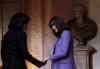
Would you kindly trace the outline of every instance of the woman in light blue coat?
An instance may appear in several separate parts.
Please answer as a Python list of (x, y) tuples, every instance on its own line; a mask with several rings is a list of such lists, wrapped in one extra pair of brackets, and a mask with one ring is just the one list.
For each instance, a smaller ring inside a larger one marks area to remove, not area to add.
[(47, 59), (50, 60), (52, 61), (52, 67), (50, 68), (55, 69), (76, 69), (75, 62), (74, 61), (73, 50), (73, 46), (72, 35), (71, 30), (68, 26), (64, 24), (64, 21), (61, 17), (55, 16), (50, 20), (49, 25), (49, 26), (53, 32), (53, 33), (57, 38), (56, 43), (55, 41), (53, 53), (54, 54), (50, 55), (51, 56)]

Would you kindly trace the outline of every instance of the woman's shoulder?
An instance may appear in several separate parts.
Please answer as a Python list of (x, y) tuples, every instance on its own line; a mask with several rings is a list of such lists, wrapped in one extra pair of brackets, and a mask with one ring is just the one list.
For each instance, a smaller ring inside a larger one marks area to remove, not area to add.
[(65, 30), (61, 33), (64, 34), (71, 33), (71, 30)]
[(67, 36), (72, 34), (71, 30), (64, 30), (61, 35), (61, 37)]

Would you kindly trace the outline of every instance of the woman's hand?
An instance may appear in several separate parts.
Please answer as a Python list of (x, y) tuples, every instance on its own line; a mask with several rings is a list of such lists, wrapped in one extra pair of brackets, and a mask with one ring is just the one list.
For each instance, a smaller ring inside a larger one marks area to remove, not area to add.
[(50, 60), (49, 56), (47, 57), (42, 61), (45, 63), (46, 65), (49, 60)]
[(47, 59), (47, 61), (51, 58), (49, 56), (45, 58), (44, 61), (46, 61)]

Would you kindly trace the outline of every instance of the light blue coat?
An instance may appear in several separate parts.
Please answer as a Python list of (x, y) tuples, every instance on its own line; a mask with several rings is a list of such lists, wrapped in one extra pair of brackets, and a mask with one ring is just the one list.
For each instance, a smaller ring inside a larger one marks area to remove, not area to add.
[(70, 30), (64, 30), (61, 35), (61, 36), (56, 42), (54, 45), (54, 50), (55, 48), (54, 53), (50, 56), (51, 62), (52, 60), (52, 66), (51, 64), (52, 67), (50, 68), (55, 69), (76, 69), (75, 62), (74, 64), (73, 50), (73, 45), (72, 38), (72, 34)]

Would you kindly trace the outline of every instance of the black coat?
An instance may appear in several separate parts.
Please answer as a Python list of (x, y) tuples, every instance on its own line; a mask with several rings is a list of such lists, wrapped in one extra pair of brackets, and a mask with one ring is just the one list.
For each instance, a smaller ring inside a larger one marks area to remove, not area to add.
[(28, 69), (26, 68), (25, 59), (26, 59), (38, 67), (40, 67), (45, 64), (43, 63), (30, 55), (27, 49), (27, 42), (25, 41), (27, 41), (26, 37), (27, 39), (26, 34), (26, 33), (22, 31), (16, 30), (18, 31), (8, 31), (6, 35), (3, 37), (2, 41), (1, 56), (3, 64), (3, 69)]

